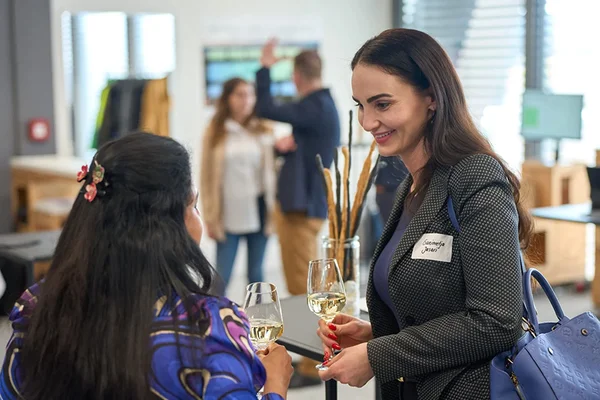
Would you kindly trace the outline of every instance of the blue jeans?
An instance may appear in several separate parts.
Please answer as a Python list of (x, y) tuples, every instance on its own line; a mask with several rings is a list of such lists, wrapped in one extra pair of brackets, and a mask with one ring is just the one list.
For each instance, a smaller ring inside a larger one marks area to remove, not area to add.
[(248, 282), (259, 282), (263, 281), (263, 261), (268, 238), (262, 231), (254, 233), (239, 235), (238, 234), (226, 233), (226, 237), (225, 241), (217, 243), (217, 270), (223, 280), (225, 289), (229, 283), (235, 260), (240, 239), (245, 238), (247, 243), (247, 276)]
[(226, 239), (222, 242), (217, 242), (217, 264), (216, 268), (223, 281), (223, 296), (230, 279), (234, 264), (240, 239), (245, 238), (247, 243), (247, 278), (250, 283), (263, 281), (263, 261), (268, 238), (264, 233), (265, 228), (266, 208), (264, 197), (257, 198), (257, 203), (261, 225), (259, 232), (244, 234), (235, 234), (226, 232)]

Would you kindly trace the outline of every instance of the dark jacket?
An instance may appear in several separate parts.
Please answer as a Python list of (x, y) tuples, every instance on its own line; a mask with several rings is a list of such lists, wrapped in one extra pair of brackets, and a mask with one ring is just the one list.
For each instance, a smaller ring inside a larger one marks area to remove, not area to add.
[(262, 68), (256, 72), (257, 96), (256, 112), (258, 116), (276, 121), (292, 124), (294, 138), (297, 144), (297, 151), (283, 155), (284, 163), (278, 177), (277, 186), (277, 199), (283, 212), (306, 212), (307, 216), (324, 219), (327, 215), (327, 206), (325, 192), (321, 175), (316, 164), (316, 155), (321, 154), (325, 168), (331, 165), (335, 148), (339, 145), (340, 137), (340, 125), (338, 112), (328, 89), (321, 89), (309, 94), (298, 101), (284, 104), (275, 104), (270, 92), (271, 82), (269, 69)]
[[(511, 187), (500, 164), (494, 158), (484, 155), (474, 155), (464, 159), (452, 168), (439, 167), (434, 173), (423, 203), (407, 228), (392, 258), (388, 280), (389, 291), (398, 319), (379, 297), (373, 285), (373, 262), (367, 290), (367, 300), (374, 337), (368, 344), (368, 357), (374, 373), (381, 385), (384, 400), (399, 399), (400, 379), (416, 382), (419, 400), (453, 399), (470, 400), (489, 399), (489, 362), (495, 355), (512, 347), (521, 335), (522, 289), (519, 259), (518, 218)], [(415, 244), (427, 233), (442, 234), (448, 244), (452, 236), (451, 256), (443, 261), (419, 258), (421, 248)], [(399, 189), (394, 207), (375, 252), (375, 261), (394, 232), (413, 179), (409, 175)], [(451, 194), (461, 233), (453, 229), (445, 202)]]
[(375, 185), (383, 186), (387, 191), (392, 192), (396, 191), (396, 190), (408, 174), (408, 170), (400, 158), (396, 156), (390, 157), (380, 157), (377, 175), (375, 179)]

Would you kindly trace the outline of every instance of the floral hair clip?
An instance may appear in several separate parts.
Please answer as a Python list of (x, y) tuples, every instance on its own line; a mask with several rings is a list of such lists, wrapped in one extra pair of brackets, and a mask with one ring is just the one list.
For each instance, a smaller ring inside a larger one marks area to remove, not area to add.
[(88, 167), (87, 165), (83, 165), (81, 168), (81, 172), (80, 170), (77, 174), (77, 182), (81, 182), (87, 178), (88, 171)]
[[(109, 184), (104, 180), (105, 174), (105, 170), (95, 159), (94, 163), (94, 167), (92, 171), (92, 182), (86, 185), (84, 189), (85, 192), (84, 197), (88, 202), (92, 202), (98, 194), (103, 195), (104, 191), (100, 190), (99, 192), (97, 185), (104, 181), (104, 185), (106, 186)], [(77, 181), (80, 182), (87, 179), (89, 171), (87, 166), (82, 166), (81, 170), (77, 175)]]

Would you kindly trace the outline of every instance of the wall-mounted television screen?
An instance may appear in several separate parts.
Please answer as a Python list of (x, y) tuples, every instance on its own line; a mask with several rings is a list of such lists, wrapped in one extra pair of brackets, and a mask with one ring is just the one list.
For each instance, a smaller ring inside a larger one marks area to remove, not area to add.
[[(263, 43), (257, 44), (213, 45), (204, 48), (206, 95), (206, 104), (214, 104), (220, 95), (223, 83), (232, 77), (239, 77), (254, 83), (256, 71), (260, 68), (259, 60)], [(289, 101), (297, 94), (292, 80), (293, 58), (303, 50), (318, 50), (318, 42), (299, 43), (279, 43), (275, 54), (285, 58), (271, 68), (271, 75), (272, 83), (271, 92), (274, 97), (281, 101)]]
[(581, 139), (582, 120), (583, 96), (578, 94), (570, 95), (545, 93), (541, 91), (527, 89), (523, 95), (522, 129), (521, 134), (527, 140), (557, 139)]

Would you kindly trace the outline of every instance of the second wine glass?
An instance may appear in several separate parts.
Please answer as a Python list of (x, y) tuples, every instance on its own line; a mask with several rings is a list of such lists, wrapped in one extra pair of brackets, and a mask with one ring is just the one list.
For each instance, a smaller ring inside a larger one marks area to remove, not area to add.
[(283, 333), (283, 319), (281, 306), (276, 286), (270, 283), (262, 282), (258, 282), (247, 285), (246, 296), (243, 307), (250, 323), (250, 338), (257, 350), (264, 350), (272, 343), (279, 339)]
[[(342, 311), (346, 303), (346, 294), (342, 277), (336, 260), (332, 258), (314, 260), (310, 262), (307, 283), (307, 300), (309, 309), (327, 323), (330, 323), (338, 313)], [(320, 364), (315, 367), (320, 370), (328, 369), (325, 365)]]

